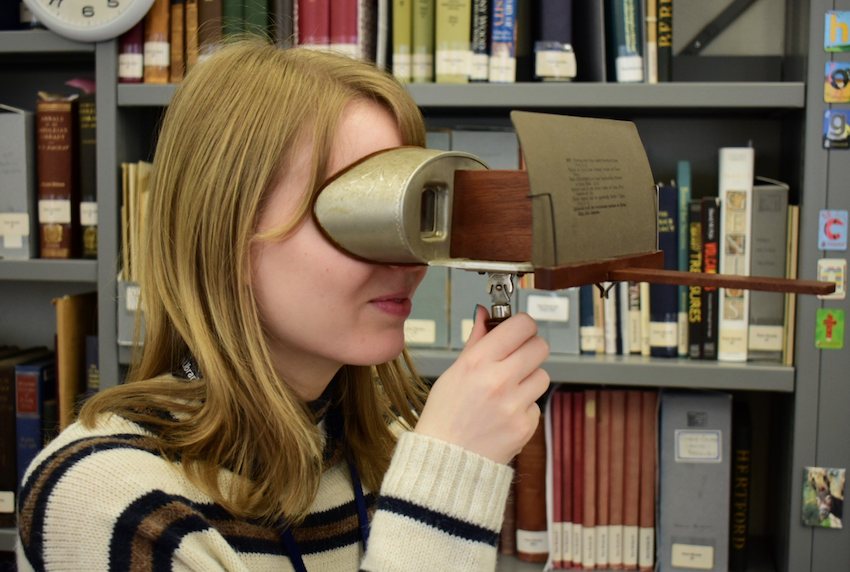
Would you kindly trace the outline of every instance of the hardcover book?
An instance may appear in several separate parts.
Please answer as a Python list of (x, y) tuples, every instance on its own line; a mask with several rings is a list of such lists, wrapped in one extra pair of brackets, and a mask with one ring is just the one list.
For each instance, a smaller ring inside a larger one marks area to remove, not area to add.
[(736, 401), (733, 406), (732, 445), (732, 490), (730, 536), (729, 567), (730, 572), (746, 572), (747, 564), (749, 524), (748, 514), (750, 505), (749, 500), (751, 485), (751, 466), (752, 430), (749, 411), (747, 404), (741, 401)]
[(597, 568), (608, 568), (611, 483), (612, 405), (612, 390), (604, 389), (598, 392), (597, 453), (597, 474), (598, 481), (596, 503), (595, 564)]
[(656, 477), (655, 473), (657, 437), (656, 427), (657, 407), (657, 390), (641, 391), (640, 487), (639, 498), (640, 509), (639, 520), (639, 546), (638, 551), (639, 569), (643, 572), (650, 572), (654, 569), (655, 561), (655, 511), (656, 501), (655, 497)]
[[(294, 27), (293, 18), (293, 0), (272, 0), (270, 8), (271, 8), (272, 30), (275, 38), (275, 42), (278, 47), (287, 48), (293, 46), (293, 31)], [(198, 0), (202, 2), (207, 0)]]
[(601, 337), (596, 326), (594, 311), (595, 298), (598, 294), (594, 285), (587, 285), (579, 287), (579, 298), (580, 308), (579, 312), (580, 328), (580, 354), (595, 354), (599, 352), (598, 341)]
[(171, 0), (170, 27), (170, 75), (169, 79), (170, 83), (179, 83), (183, 79), (185, 68), (185, 48), (184, 44), (185, 30), (185, 13), (184, 0)]
[[(679, 195), (677, 228), (678, 240), (678, 271), (689, 272), (689, 214), (691, 198), (691, 167), (689, 161), (679, 161), (677, 167), (677, 183)], [(678, 325), (678, 356), (683, 357), (687, 356), (689, 352), (688, 287), (679, 284)]]
[(625, 461), (624, 474), (623, 527), (623, 569), (628, 570), (636, 570), (638, 566), (639, 544), (640, 477), (641, 441), (641, 418), (642, 396), (640, 391), (630, 390), (626, 393)]
[(638, 0), (606, 0), (606, 32), (608, 77), (610, 81), (622, 83), (644, 82), (644, 69), (642, 48), (643, 42), (641, 31), (642, 27), (640, 20), (641, 8)]
[(561, 414), (562, 420), (561, 425), (563, 433), (562, 438), (562, 468), (561, 472), (562, 508), (561, 538), (562, 568), (571, 568), (573, 561), (573, 547), (572, 543), (573, 535), (573, 466), (574, 462), (573, 443), (573, 392), (562, 391)]
[[(304, 46), (328, 46), (330, 42), (330, 15), (331, 5), (330, 0), (297, 0), (297, 18), (298, 44)], [(230, 0), (223, 0), (226, 11)]]
[(37, 257), (38, 253), (37, 228), (38, 230), (37, 203), (37, 195), (35, 116), (30, 112), (0, 104), (0, 190), (0, 259), (28, 259)]
[(556, 291), (550, 291), (520, 288), (518, 292), (518, 303), (520, 312), (526, 312), (537, 322), (539, 335), (549, 343), (551, 353), (574, 354), (579, 354), (579, 319), (578, 315), (579, 303), (579, 288), (574, 288)]
[(400, 82), (408, 82), (412, 79), (413, 5), (413, 0), (393, 0), (392, 20), (392, 68), (393, 74)]
[(573, 0), (541, 0), (540, 6), (535, 15), (535, 66), (534, 75), (535, 79), (543, 81), (571, 81), (577, 74), (576, 57), (573, 44)]
[[(650, 351), (652, 356), (661, 357), (676, 357), (678, 353), (679, 338), (678, 333), (679, 315), (678, 317), (679, 287), (675, 285), (657, 284), (650, 284)], [(678, 192), (675, 186), (661, 185), (658, 191), (658, 248), (664, 252), (664, 270), (678, 270)]]
[(597, 488), (598, 473), (597, 468), (597, 454), (598, 394), (597, 390), (584, 390), (584, 414), (583, 479), (582, 560), (582, 567), (586, 570), (595, 568), (596, 546)]
[[(222, 0), (199, 0), (198, 15), (199, 24), (198, 26), (199, 60), (211, 54), (222, 41)], [(292, 33), (290, 25), (290, 34)]]
[(573, 403), (572, 414), (573, 429), (572, 436), (573, 447), (572, 482), (572, 512), (573, 516), (572, 525), (572, 560), (574, 569), (582, 569), (583, 557), (583, 527), (584, 505), (584, 433), (585, 411), (584, 394), (581, 390), (572, 394)]
[(451, 2), (438, 2), (436, 9), (436, 34), (435, 57), (436, 83), (468, 83), (471, 70), (471, 52), (470, 48), (471, 34), (472, 0), (456, 0)]
[[(703, 322), (702, 286), (697, 285), (687, 287), (688, 292), (687, 303), (687, 311), (689, 331), (689, 357), (693, 359), (701, 359), (703, 346), (702, 341)], [(703, 261), (702, 200), (692, 200), (689, 205), (689, 215), (687, 228), (688, 244), (688, 271), (698, 273), (703, 272)]]
[(623, 569), (623, 538), (624, 504), (626, 421), (626, 392), (622, 390), (611, 390), (610, 482), (609, 521), (609, 544), (608, 565), (613, 570)]
[[(119, 39), (118, 72), (118, 83), (142, 83), (144, 79), (144, 31), (145, 19), (143, 19), (128, 31), (121, 35)], [(201, 0), (205, 3), (211, 0)]]
[[(549, 535), (550, 561), (555, 568), (562, 568), (564, 559), (562, 542), (563, 528), (563, 469), (564, 465), (563, 450), (563, 441), (565, 434), (563, 430), (563, 416), (562, 412), (564, 392), (556, 389), (550, 394), (546, 412), (547, 418), (551, 426), (551, 464), (547, 464), (547, 479), (551, 475), (551, 483), (547, 481), (547, 506), (550, 510)], [(551, 490), (551, 508), (549, 504), (548, 490)]]
[[(703, 264), (704, 272), (709, 273), (718, 273), (719, 263), (719, 235), (720, 203), (718, 197), (704, 197), (702, 201)], [(707, 286), (702, 288), (702, 322), (703, 326), (701, 343), (702, 347), (702, 358), (712, 360), (717, 360), (718, 342), (719, 292), (715, 287)]]
[(517, 557), (521, 560), (532, 562), (546, 562), (549, 556), (546, 508), (546, 447), (544, 431), (545, 427), (544, 420), (541, 419), (534, 434), (517, 456), (516, 477), (517, 481), (516, 496), (517, 518)]
[(517, 79), (517, 36), (518, 12), (519, 4), (518, 0), (497, 0), (493, 4), (489, 66), (489, 82), (494, 83), (515, 83)]
[(86, 353), (86, 336), (95, 334), (97, 325), (97, 297), (95, 292), (86, 294), (70, 295), (54, 299), (53, 303), (56, 309), (57, 330), (56, 341), (56, 358), (58, 418), (60, 430), (64, 430), (75, 420), (77, 399), (86, 392), (87, 378), (85, 367)]
[(672, 82), (672, 76), (673, 20), (673, 0), (658, 0), (658, 33), (657, 37), (658, 47), (658, 82)]
[(81, 244), (77, 247), (85, 259), (96, 259), (98, 250), (98, 216), (96, 162), (97, 125), (96, 98), (94, 82), (87, 82), (79, 85), (86, 85), (86, 92), (81, 95), (78, 101), (79, 126), (80, 194), (80, 219), (81, 229), (80, 236)]
[[(238, 36), (246, 31), (245, 24), (245, 0), (222, 0), (222, 35), (224, 39)], [(308, 4), (322, 4), (322, 0), (311, 0)], [(329, 43), (325, 40), (324, 44)]]
[(19, 364), (15, 367), (16, 402), (15, 407), (17, 442), (17, 475), (18, 483), (22, 482), (26, 469), (44, 445), (50, 441), (57, 432), (56, 405), (56, 367), (55, 356), (51, 354), (38, 359)]
[[(413, 0), (412, 31), (412, 79), (414, 83), (434, 83), (434, 45), (435, 23), (435, 0)], [(483, 0), (476, 0), (480, 3)]]
[[(491, 22), (491, 0), (473, 0), (472, 13), (471, 44), (471, 59), (470, 82), (485, 82), (489, 80), (490, 66), (491, 34), (492, 27)], [(497, 4), (503, 4), (497, 0), (493, 4), (495, 10)]]
[(330, 5), (329, 26), (330, 49), (354, 58), (361, 58), (358, 36), (358, 0), (336, 0)]
[(171, 61), (171, 50), (169, 41), (170, 23), (170, 0), (155, 0), (153, 5), (147, 14), (144, 21), (144, 83), (165, 84), (169, 82), (169, 68)]

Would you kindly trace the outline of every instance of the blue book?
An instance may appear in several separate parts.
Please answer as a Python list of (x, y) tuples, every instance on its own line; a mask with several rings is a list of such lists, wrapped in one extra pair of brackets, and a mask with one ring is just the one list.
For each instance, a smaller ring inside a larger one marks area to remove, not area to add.
[(16, 399), (16, 426), (17, 440), (16, 445), (17, 459), (18, 483), (22, 482), (24, 474), (32, 461), (45, 444), (54, 436), (57, 425), (56, 406), (56, 362), (54, 354), (36, 360), (20, 364), (15, 367)]
[[(677, 183), (679, 191), (678, 225), (678, 271), (689, 272), (689, 233), (683, 229), (689, 229), (689, 214), (691, 198), (691, 167), (689, 161), (679, 161), (677, 168)], [(678, 356), (683, 357), (689, 356), (689, 335), (688, 306), (689, 286), (678, 286), (679, 294), (679, 339)]]
[[(595, 303), (594, 297), (599, 295), (595, 285), (586, 285), (579, 288), (579, 313), (580, 335), (580, 354), (596, 354), (598, 350), (599, 329), (596, 326), (594, 307)], [(600, 353), (604, 353), (603, 347)]]
[[(678, 357), (678, 327), (679, 287), (675, 285), (650, 284), (650, 355), (658, 357)], [(660, 186), (658, 194), (658, 248), (664, 252), (664, 270), (678, 270), (678, 200), (678, 189), (674, 186)]]
[(517, 20), (518, 0), (504, 0), (493, 3), (491, 26), (491, 45), (489, 65), (489, 83), (516, 83), (516, 64)]

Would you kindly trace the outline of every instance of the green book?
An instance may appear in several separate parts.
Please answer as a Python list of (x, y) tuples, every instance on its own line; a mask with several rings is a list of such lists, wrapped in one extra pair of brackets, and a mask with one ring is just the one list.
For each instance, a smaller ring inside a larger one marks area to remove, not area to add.
[(223, 20), (222, 31), (225, 38), (241, 34), (245, 31), (245, 0), (222, 0), (222, 14)]
[(472, 53), (470, 48), (471, 36), (472, 0), (438, 0), (436, 8), (436, 83), (468, 83), (469, 79)]
[(393, 73), (401, 82), (409, 82), (412, 77), (412, 29), (413, 9), (412, 0), (393, 0), (392, 25), (393, 23), (392, 42), (393, 47), (392, 64)]
[(414, 83), (430, 83), (434, 81), (434, 45), (436, 0), (413, 0), (412, 35), (412, 77)]
[(269, 7), (269, 0), (244, 0), (244, 18), (246, 29), (248, 32), (268, 37), (270, 28)]

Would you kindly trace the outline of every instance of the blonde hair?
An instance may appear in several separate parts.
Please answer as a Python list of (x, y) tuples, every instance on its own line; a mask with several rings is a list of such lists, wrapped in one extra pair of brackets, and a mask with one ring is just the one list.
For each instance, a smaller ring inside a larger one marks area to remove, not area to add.
[[(83, 424), (94, 426), (100, 413), (112, 413), (156, 427), (158, 447), (169, 458), (180, 461), (188, 478), (236, 516), (297, 522), (303, 519), (317, 495), (321, 476), (322, 440), (314, 416), (274, 368), (250, 282), (250, 248), (255, 240), (281, 240), (309, 214), (313, 194), (326, 177), (331, 145), (343, 110), (352, 100), (363, 99), (381, 104), (395, 116), (405, 145), (425, 146), (423, 119), (415, 103), (398, 82), (376, 67), (341, 56), (301, 49), (281, 50), (257, 40), (231, 43), (195, 67), (180, 85), (165, 115), (155, 157), (146, 248), (140, 279), (147, 334), (141, 358), (130, 371), (129, 382), (95, 395), (80, 412)], [(344, 366), (337, 376), (336, 395), (345, 419), (346, 441), (365, 486), (377, 492), (397, 441), (387, 424), (400, 416), (410, 429), (424, 404), (426, 389), (405, 353), (394, 361), (374, 367)], [(312, 140), (313, 166), (309, 186), (298, 215), (286, 227), (258, 238), (255, 233), (264, 198), (302, 142)], [(176, 380), (166, 373), (176, 371), (188, 356), (194, 356), (204, 376), (199, 380)], [(237, 477), (221, 491), (219, 469), (228, 467)], [(174, 412), (180, 420), (163, 418), (160, 411)]]

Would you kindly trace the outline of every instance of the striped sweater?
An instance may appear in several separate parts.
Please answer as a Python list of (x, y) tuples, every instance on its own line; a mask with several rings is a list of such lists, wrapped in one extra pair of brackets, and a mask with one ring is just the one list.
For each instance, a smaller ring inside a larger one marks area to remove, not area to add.
[[(275, 571), (294, 570), (278, 530), (250, 520), (235, 518), (187, 480), (178, 465), (161, 457), (153, 445), (150, 431), (117, 415), (104, 418), (91, 430), (76, 422), (45, 448), (27, 469), (19, 499), (18, 570), (143, 571)], [(351, 476), (339, 442), (327, 429), (327, 418), (318, 420), (325, 436), (324, 468), (319, 493), (305, 521), (292, 531), (308, 572), (357, 570), (402, 571), (494, 570), (496, 561), (496, 544), (513, 470), (451, 444), (411, 432), (402, 432), (379, 494), (364, 489), (370, 522), (369, 548), (364, 556)], [(222, 469), (219, 479), (225, 491), (232, 474)]]

